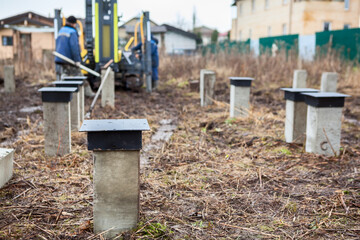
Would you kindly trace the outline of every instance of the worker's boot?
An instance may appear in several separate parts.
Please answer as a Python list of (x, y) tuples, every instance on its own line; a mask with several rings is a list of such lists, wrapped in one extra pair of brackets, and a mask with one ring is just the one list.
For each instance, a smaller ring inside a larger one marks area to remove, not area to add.
[(84, 81), (84, 87), (85, 93), (84, 93), (86, 97), (94, 97), (95, 95), (95, 94), (92, 90), (88, 81)]
[(153, 90), (157, 89), (158, 85), (158, 80), (154, 81), (152, 81), (152, 88)]

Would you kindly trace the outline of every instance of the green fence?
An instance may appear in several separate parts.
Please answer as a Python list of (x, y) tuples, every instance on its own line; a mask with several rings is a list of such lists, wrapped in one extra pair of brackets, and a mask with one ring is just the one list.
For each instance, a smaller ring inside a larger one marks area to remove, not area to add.
[(298, 41), (299, 35), (297, 34), (293, 34), (295, 35), (290, 35), (278, 36), (262, 38), (259, 39), (260, 50), (260, 54), (269, 53), (271, 53), (272, 46), (275, 42), (280, 52), (280, 50), (286, 50), (287, 53), (290, 50), (295, 50), (297, 53), (298, 49)]
[(360, 28), (355, 28), (353, 29), (348, 29), (331, 31), (321, 32), (316, 32), (316, 41), (317, 55), (322, 56), (326, 55), (330, 49), (335, 49), (344, 59), (355, 60), (360, 60)]
[(349, 29), (321, 32), (312, 35), (300, 36), (298, 34), (290, 35), (269, 37), (245, 41), (243, 42), (227, 41), (215, 44), (212, 44), (202, 47), (202, 54), (210, 53), (215, 54), (222, 52), (249, 53), (251, 49), (257, 54), (271, 54), (273, 44), (275, 43), (280, 51), (285, 50), (288, 54), (289, 50), (303, 58), (306, 53), (310, 48), (310, 54), (306, 59), (313, 60), (315, 56), (324, 57), (330, 50), (342, 56), (344, 60), (351, 60), (360, 62), (360, 28), (355, 28)]
[(202, 54), (205, 55), (208, 53), (216, 54), (221, 52), (225, 52), (229, 53), (231, 52), (242, 53), (246, 53), (250, 52), (250, 39), (246, 41), (237, 42), (235, 41), (225, 41), (215, 44), (210, 44), (202, 47)]

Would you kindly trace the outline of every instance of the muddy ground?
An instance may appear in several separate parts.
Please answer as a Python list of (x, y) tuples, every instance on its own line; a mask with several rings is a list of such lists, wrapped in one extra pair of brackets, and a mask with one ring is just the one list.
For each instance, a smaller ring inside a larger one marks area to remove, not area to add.
[[(151, 144), (151, 136), (156, 133), (162, 120), (171, 119), (176, 128), (170, 140), (157, 148), (147, 150), (148, 163), (141, 167), (140, 206), (140, 218), (137, 228), (120, 235), (117, 239), (320, 239), (360, 239), (360, 96), (354, 96), (346, 101), (342, 129), (341, 155), (334, 158), (305, 153), (303, 144), (287, 144), (284, 140), (285, 103), (278, 86), (266, 89), (252, 88), (252, 109), (248, 118), (228, 119), (229, 88), (226, 81), (218, 82), (216, 88), (216, 105), (200, 109), (198, 93), (190, 91), (186, 82), (163, 79), (158, 90), (153, 94), (116, 91), (116, 108), (95, 108), (93, 118), (97, 119), (112, 118), (147, 118), (152, 130), (143, 134), (144, 149)], [(93, 234), (92, 203), (93, 199), (92, 178), (93, 165), (91, 153), (87, 150), (85, 133), (72, 133), (72, 153), (63, 157), (47, 157), (44, 153), (43, 127), (40, 94), (36, 92), (43, 84), (34, 84), (29, 80), (18, 80), (16, 94), (0, 93), (0, 147), (15, 148), (14, 176), (8, 184), (0, 190), (0, 239), (103, 239), (102, 235)], [(86, 106), (90, 105), (91, 99), (87, 99)]]

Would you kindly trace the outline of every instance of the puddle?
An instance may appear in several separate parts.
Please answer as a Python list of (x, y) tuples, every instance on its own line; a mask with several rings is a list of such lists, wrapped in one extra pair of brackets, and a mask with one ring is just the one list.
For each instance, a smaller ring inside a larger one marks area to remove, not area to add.
[(36, 111), (42, 111), (42, 107), (40, 106), (36, 106), (32, 107), (26, 107), (19, 110), (20, 112), (25, 113), (32, 113)]
[(359, 121), (356, 119), (345, 118), (346, 121), (350, 123), (355, 125), (360, 126), (360, 121)]
[(152, 137), (151, 140), (150, 144), (146, 145), (142, 150), (140, 161), (141, 165), (148, 165), (149, 163), (149, 159), (153, 157), (155, 157), (149, 154), (150, 150), (158, 150), (162, 148), (164, 143), (165, 143), (170, 140), (171, 137), (174, 131), (177, 127), (174, 123), (173, 125), (174, 120), (172, 119), (164, 119), (159, 122), (160, 126)]

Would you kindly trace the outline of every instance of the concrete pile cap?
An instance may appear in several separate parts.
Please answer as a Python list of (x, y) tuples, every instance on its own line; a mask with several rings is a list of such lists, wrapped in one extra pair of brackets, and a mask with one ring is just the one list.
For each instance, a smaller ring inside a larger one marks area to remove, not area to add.
[(70, 102), (72, 98), (72, 93), (77, 91), (77, 88), (73, 87), (44, 87), (38, 90), (38, 91), (42, 93), (42, 101), (45, 102)]
[(319, 92), (319, 90), (310, 88), (280, 88), (280, 90), (284, 91), (284, 98), (285, 100), (289, 100), (297, 102), (304, 102), (305, 100), (305, 96), (301, 94), (306, 92), (309, 93), (314, 93)]
[(348, 97), (352, 97), (349, 95), (333, 92), (318, 92), (316, 93), (303, 93), (301, 94), (305, 96), (305, 103), (309, 105), (315, 107), (342, 107), (344, 106), (345, 98)]
[(205, 74), (214, 74), (215, 72), (214, 71), (205, 69), (201, 69), (201, 72)]
[(235, 86), (246, 87), (250, 87), (252, 82), (253, 80), (254, 82), (254, 78), (248, 77), (229, 77), (230, 83), (231, 85)]
[(0, 148), (0, 159), (1, 159), (9, 154), (14, 151), (14, 149), (2, 148)]
[(105, 119), (101, 120), (85, 120), (79, 131), (82, 132), (88, 132), (88, 150), (98, 150), (102, 151), (107, 150), (140, 150), (142, 147), (142, 131), (149, 131), (150, 129), (147, 119), (112, 119), (108, 120)]
[(82, 126), (81, 127), (80, 132), (102, 132), (133, 131), (149, 131), (150, 129), (148, 122), (146, 119), (102, 119), (100, 120), (85, 120)]
[(82, 86), (84, 84), (83, 81), (55, 81), (51, 83), (57, 87), (74, 87), (78, 90), (75, 91), (78, 92), (79, 88), (79, 86)]

